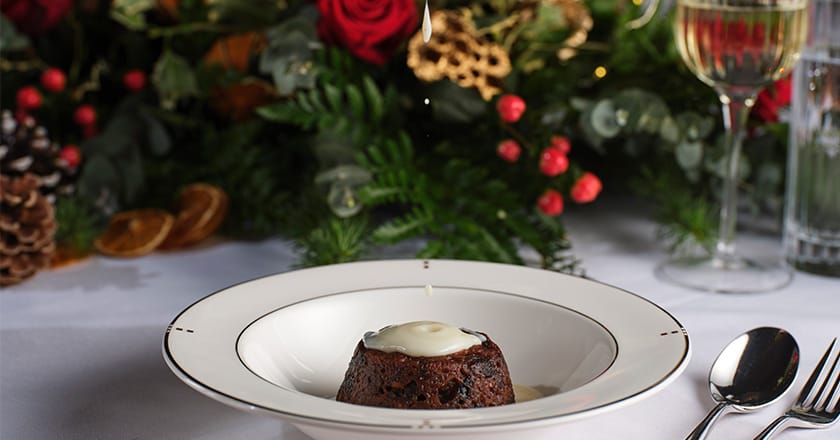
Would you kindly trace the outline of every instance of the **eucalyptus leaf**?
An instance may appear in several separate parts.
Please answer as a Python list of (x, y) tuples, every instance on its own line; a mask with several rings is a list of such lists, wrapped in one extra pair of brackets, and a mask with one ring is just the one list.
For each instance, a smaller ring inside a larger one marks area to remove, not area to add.
[(118, 172), (112, 161), (102, 154), (87, 154), (84, 165), (80, 172), (77, 183), (77, 188), (80, 196), (90, 199), (97, 199), (103, 192), (114, 191), (120, 191), (121, 187), (121, 180)]
[(5, 15), (0, 14), (0, 52), (17, 51), (25, 49), (31, 45), (30, 39), (17, 31), (13, 23), (6, 18)]
[(694, 170), (698, 168), (702, 162), (703, 154), (703, 144), (698, 141), (683, 141), (676, 146), (675, 150), (675, 154), (677, 162), (683, 170)]
[(372, 177), (371, 173), (366, 169), (354, 164), (344, 164), (329, 169), (318, 174), (315, 179), (315, 184), (323, 184), (332, 183), (336, 181), (341, 181), (351, 185), (358, 185), (368, 183)]
[(616, 116), (616, 110), (613, 103), (610, 99), (604, 99), (595, 104), (590, 115), (590, 123), (595, 132), (602, 137), (607, 138), (611, 138), (616, 136), (620, 133), (621, 129)]
[(120, 175), (122, 183), (120, 195), (122, 200), (127, 204), (131, 205), (135, 203), (144, 186), (144, 174), (142, 157), (139, 146), (135, 143), (132, 147), (127, 149), (125, 154), (113, 160), (113, 164)]
[(198, 94), (198, 84), (196, 76), (189, 62), (184, 58), (170, 50), (164, 50), (154, 67), (152, 78), (161, 100), (162, 107), (170, 109), (174, 108), (175, 102), (183, 97), (194, 96)]
[(139, 115), (144, 122), (147, 145), (150, 151), (155, 155), (160, 156), (169, 152), (172, 145), (172, 140), (165, 126), (156, 118), (147, 112), (140, 112)]
[(146, 29), (146, 12), (151, 10), (157, 6), (156, 0), (114, 0), (111, 4), (110, 15), (115, 21), (134, 31), (140, 31)]
[(679, 127), (676, 122), (672, 117), (668, 116), (663, 120), (659, 131), (659, 135), (666, 141), (670, 143), (677, 143), (680, 138), (680, 131)]

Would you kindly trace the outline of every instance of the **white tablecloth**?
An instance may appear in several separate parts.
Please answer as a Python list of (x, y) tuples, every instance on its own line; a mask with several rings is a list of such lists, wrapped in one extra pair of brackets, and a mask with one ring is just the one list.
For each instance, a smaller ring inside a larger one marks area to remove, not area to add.
[[(39, 274), (27, 283), (0, 291), (0, 439), (267, 439), (304, 440), (308, 437), (280, 419), (243, 412), (206, 398), (179, 381), (165, 366), (159, 349), (166, 325), (185, 307), (215, 290), (256, 277), (289, 270), (296, 260), (288, 243), (276, 239), (257, 243), (217, 242), (192, 250), (123, 260), (95, 257), (82, 264)], [(722, 295), (691, 291), (659, 282), (653, 275), (654, 266), (666, 256), (655, 238), (655, 225), (630, 205), (597, 204), (564, 214), (576, 250), (590, 277), (638, 293), (668, 310), (687, 328), (693, 344), (693, 356), (687, 369), (676, 381), (650, 398), (600, 416), (557, 426), (558, 439), (682, 439), (712, 406), (707, 383), (708, 369), (721, 348), (743, 331), (760, 326), (779, 326), (796, 336), (801, 350), (801, 366), (794, 390), (780, 402), (758, 413), (725, 415), (712, 431), (710, 439), (750, 439), (789, 405), (833, 336), (840, 336), (840, 280), (797, 272), (792, 284), (781, 290), (764, 294)], [(828, 431), (788, 430), (781, 435), (787, 439), (840, 439), (840, 423)], [(749, 251), (770, 254), (778, 253), (779, 238), (742, 236)], [(410, 256), (409, 250), (395, 250), (388, 255)]]

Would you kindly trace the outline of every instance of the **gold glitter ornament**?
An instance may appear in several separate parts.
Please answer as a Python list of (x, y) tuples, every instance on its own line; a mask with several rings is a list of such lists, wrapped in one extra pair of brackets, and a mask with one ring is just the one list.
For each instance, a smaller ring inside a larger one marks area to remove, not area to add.
[(428, 42), (424, 42), (422, 32), (415, 34), (409, 42), (407, 64), (414, 72), (416, 77), (422, 81), (431, 82), (447, 78), (464, 88), (476, 88), (484, 100), (489, 101), (494, 96), (502, 91), (503, 78), (510, 73), (512, 67), (508, 53), (499, 45), (479, 36), (472, 21), (465, 18), (458, 12), (449, 10), (439, 10), (431, 14), (432, 36)]

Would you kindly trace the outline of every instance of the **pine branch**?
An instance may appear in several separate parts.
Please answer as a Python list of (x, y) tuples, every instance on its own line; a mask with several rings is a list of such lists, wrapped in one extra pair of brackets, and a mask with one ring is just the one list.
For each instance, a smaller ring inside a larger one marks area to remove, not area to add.
[(331, 218), (314, 229), (305, 237), (295, 240), (294, 245), (301, 257), (300, 266), (307, 267), (353, 261), (360, 259), (365, 253), (369, 251), (370, 245), (368, 238), (369, 234), (369, 225), (367, 219), (361, 215), (347, 219)]

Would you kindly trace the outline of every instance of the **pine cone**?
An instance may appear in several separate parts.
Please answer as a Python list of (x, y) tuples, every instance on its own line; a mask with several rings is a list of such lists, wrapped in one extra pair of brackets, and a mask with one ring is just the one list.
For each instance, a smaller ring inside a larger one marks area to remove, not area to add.
[(0, 286), (16, 284), (32, 276), (39, 270), (49, 266), (51, 254), (55, 251), (54, 235), (57, 227), (52, 204), (39, 192), (40, 180), (35, 174), (27, 173), (19, 177), (0, 175)]
[(73, 181), (77, 171), (59, 157), (60, 146), (56, 143), (50, 141), (46, 129), (41, 126), (37, 126), (34, 119), (28, 116), (20, 125), (8, 110), (4, 110), (0, 116), (0, 173), (5, 176), (14, 177), (19, 177), (28, 172), (38, 176), (40, 192), (45, 195), (50, 203), (54, 203), (56, 194), (71, 194), (74, 190)]

